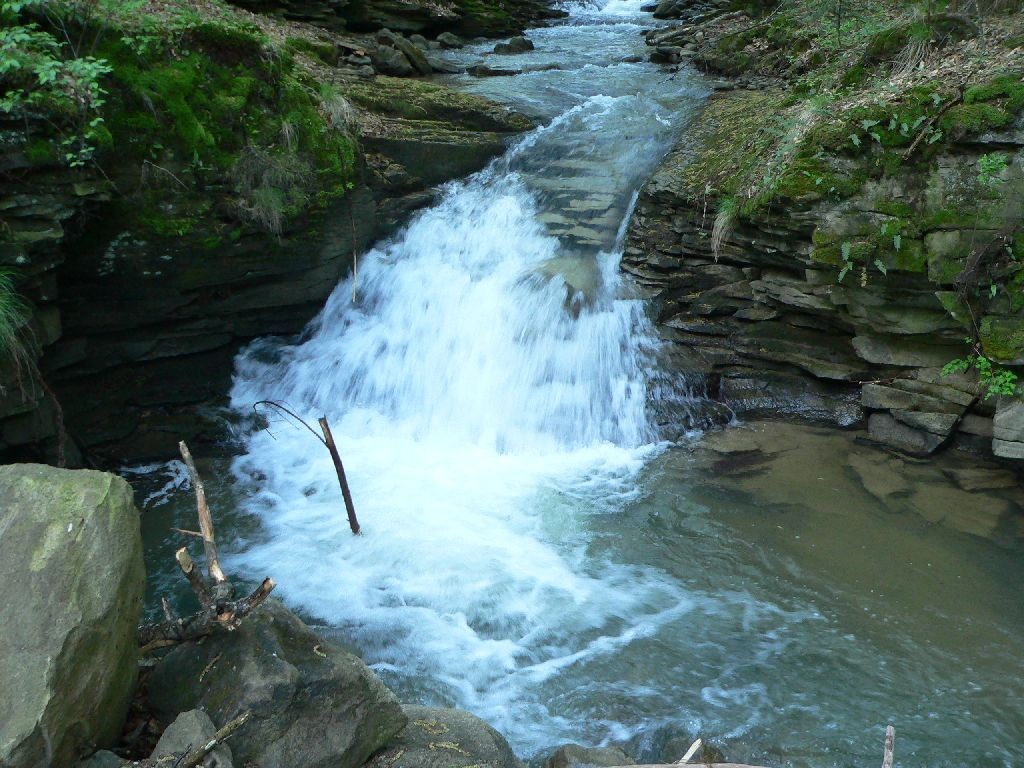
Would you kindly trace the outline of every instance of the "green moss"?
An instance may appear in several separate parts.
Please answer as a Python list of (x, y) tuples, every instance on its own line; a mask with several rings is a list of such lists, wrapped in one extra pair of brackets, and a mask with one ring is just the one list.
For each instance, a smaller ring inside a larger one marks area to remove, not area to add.
[(1014, 318), (989, 316), (982, 319), (979, 328), (979, 338), (984, 354), (992, 360), (1004, 363), (1009, 363), (1024, 357), (1024, 320)]
[(927, 260), (927, 273), (930, 281), (940, 285), (954, 285), (957, 278), (963, 270), (965, 259), (939, 255), (930, 255)]
[(909, 221), (911, 218), (916, 216), (916, 212), (913, 206), (906, 202), (902, 201), (886, 199), (875, 201), (874, 205), (875, 209), (881, 213), (897, 218)]
[(269, 41), (255, 25), (215, 22), (203, 22), (189, 28), (185, 37), (189, 43), (207, 50), (216, 50), (221, 58), (231, 55), (238, 58), (249, 60), (258, 59)]
[(939, 230), (970, 228), (976, 224), (976, 211), (972, 209), (962, 209), (951, 207), (940, 208), (927, 210), (923, 216), (919, 218), (918, 223), (920, 229), (925, 232)]
[(293, 51), (300, 52), (320, 61), (325, 64), (332, 66), (337, 63), (338, 55), (334, 45), (317, 41), (313, 41), (305, 38), (294, 38), (287, 38), (286, 44), (287, 48)]
[(783, 95), (772, 91), (735, 91), (713, 99), (690, 130), (690, 134), (699, 140), (699, 147), (679, 171), (680, 181), (692, 199), (701, 198), (709, 186), (716, 196), (735, 196), (743, 188), (748, 187), (757, 171), (763, 169), (767, 156), (777, 141), (776, 132), (772, 130), (772, 118), (777, 114)]
[(195, 226), (195, 221), (190, 218), (179, 218), (164, 216), (157, 213), (138, 216), (134, 219), (143, 231), (161, 237), (180, 237), (190, 234)]
[(849, 244), (849, 261), (855, 264), (862, 265), (870, 264), (874, 259), (878, 249), (877, 242), (872, 238), (866, 237), (837, 239), (834, 234), (815, 231), (814, 239), (815, 246), (811, 253), (811, 261), (818, 263), (827, 264), (839, 267), (844, 264), (843, 251), (844, 244)]
[(964, 103), (969, 104), (999, 101), (1008, 112), (1019, 113), (1024, 107), (1024, 72), (1017, 72), (998, 76), (984, 84), (970, 87), (964, 92)]
[(1009, 112), (998, 106), (988, 103), (965, 103), (952, 108), (938, 121), (945, 132), (957, 132), (971, 134), (1004, 127), (1012, 121), (1013, 117)]
[(54, 142), (43, 139), (32, 139), (25, 147), (25, 155), (30, 164), (35, 165), (44, 165), (53, 163), (57, 161), (58, 157), (56, 146)]

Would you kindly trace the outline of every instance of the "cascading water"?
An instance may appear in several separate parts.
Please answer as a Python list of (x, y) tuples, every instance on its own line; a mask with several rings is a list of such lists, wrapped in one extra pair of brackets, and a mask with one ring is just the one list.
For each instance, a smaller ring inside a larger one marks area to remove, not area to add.
[[(612, 64), (599, 80), (595, 63), (583, 57), (572, 69), (535, 71), (513, 79), (532, 96), (525, 108), (547, 122), (485, 171), (447, 187), (439, 204), (418, 216), (402, 234), (363, 257), (357, 283), (341, 283), (297, 346), (258, 343), (240, 357), (232, 401), (242, 410), (261, 398), (283, 401), (309, 418), (327, 414), (341, 448), (366, 536), (349, 535), (329, 457), (306, 432), (280, 426), (252, 435), (235, 471), (242, 479), (259, 473), (249, 510), (260, 518), (263, 535), (235, 558), (234, 568), (273, 573), (285, 598), (343, 632), (406, 698), (469, 708), (503, 730), (526, 753), (565, 738), (624, 736), (630, 726), (594, 713), (550, 705), (560, 694), (560, 671), (613, 652), (689, 609), (690, 602), (681, 588), (655, 569), (627, 565), (593, 550), (585, 520), (613, 512), (636, 494), (634, 476), (657, 447), (647, 416), (645, 372), (655, 343), (641, 301), (627, 298), (617, 270), (623, 223), (636, 188), (671, 142), (686, 101), (694, 103), (700, 91), (645, 64)], [(582, 11), (572, 27), (537, 32), (538, 56), (563, 56), (566, 44), (606, 63), (609, 50), (638, 48), (637, 26), (622, 21), (625, 3), (611, 13)]]

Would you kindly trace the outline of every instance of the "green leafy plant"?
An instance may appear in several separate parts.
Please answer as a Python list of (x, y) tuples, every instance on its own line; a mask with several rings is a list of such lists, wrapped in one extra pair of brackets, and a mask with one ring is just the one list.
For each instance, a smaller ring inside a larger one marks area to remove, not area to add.
[[(0, 362), (10, 363), (17, 374), (28, 360), (28, 352), (23, 335), (28, 316), (28, 308), (17, 292), (13, 274), (6, 270), (0, 270)], [(4, 388), (0, 386), (0, 394)]]
[(942, 376), (947, 376), (965, 373), (972, 369), (978, 373), (979, 386), (986, 400), (994, 396), (1016, 396), (1022, 393), (1017, 374), (1010, 370), (995, 363), (981, 352), (977, 343), (969, 337), (964, 340), (972, 346), (972, 353), (963, 358), (958, 358), (950, 361), (941, 370)]
[(990, 153), (981, 155), (978, 159), (978, 171), (977, 180), (979, 184), (986, 188), (991, 189), (996, 188), (1004, 182), (999, 176), (1009, 165), (1007, 156), (1002, 153)]
[[(91, 160), (98, 146), (109, 136), (99, 113), (105, 101), (106, 92), (100, 82), (112, 70), (105, 60), (82, 54), (79, 45), (73, 43), (69, 33), (63, 41), (34, 22), (21, 22), (22, 14), (30, 10), (49, 17), (58, 11), (57, 5), (39, 0), (4, 0), (0, 5), (0, 82), (5, 91), (0, 101), (0, 111), (17, 117), (33, 112), (47, 113), (58, 134), (59, 159), (71, 167), (82, 166)], [(77, 3), (70, 3), (69, 12), (82, 12)], [(64, 24), (55, 24), (56, 28), (67, 29)]]

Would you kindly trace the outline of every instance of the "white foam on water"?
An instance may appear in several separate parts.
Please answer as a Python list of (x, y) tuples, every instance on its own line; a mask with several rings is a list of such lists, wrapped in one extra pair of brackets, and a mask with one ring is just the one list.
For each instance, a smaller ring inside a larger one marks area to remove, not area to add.
[[(651, 113), (651, 131), (665, 137), (658, 106), (632, 91), (622, 96), (591, 95), (527, 137), (487, 170), (445, 188), (440, 203), (417, 216), (406, 230), (361, 258), (357, 280), (341, 283), (299, 344), (283, 347), (272, 341), (257, 342), (239, 357), (232, 400), (241, 412), (263, 399), (282, 401), (312, 424), (326, 414), (343, 457), (364, 536), (350, 535), (330, 456), (308, 431), (279, 420), (248, 438), (247, 451), (233, 469), (250, 493), (248, 511), (259, 518), (261, 535), (231, 556), (231, 566), (256, 577), (272, 573), (284, 598), (340, 631), (407, 698), (468, 708), (503, 730), (523, 753), (578, 735), (584, 713), (550, 710), (544, 688), (573, 668), (621, 652), (691, 610), (692, 602), (679, 585), (655, 569), (622, 563), (594, 546), (586, 521), (593, 515), (615, 514), (637, 495), (636, 476), (659, 446), (647, 414), (647, 371), (656, 342), (642, 302), (624, 298), (618, 266), (621, 245), (609, 252), (568, 254), (542, 224), (537, 196), (515, 168), (554, 153), (546, 139), (568, 128), (583, 137), (602, 128), (602, 121)], [(550, 264), (582, 261), (587, 287), (581, 290)], [(603, 733), (621, 737), (636, 726), (608, 716)], [(631, 138), (630, 154), (643, 148)], [(632, 188), (619, 190), (627, 202)]]

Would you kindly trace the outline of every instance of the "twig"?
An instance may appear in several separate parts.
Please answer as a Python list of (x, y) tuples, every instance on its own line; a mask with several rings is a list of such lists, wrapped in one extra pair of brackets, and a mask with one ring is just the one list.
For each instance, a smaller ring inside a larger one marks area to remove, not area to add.
[(216, 546), (213, 524), (206, 498), (204, 487), (186, 443), (181, 440), (179, 447), (183, 459), (188, 469), (196, 496), (197, 508), (209, 575), (213, 582), (215, 597), (219, 598), (230, 599), (230, 585), (220, 566)]
[(892, 768), (894, 757), (894, 750), (895, 730), (892, 725), (887, 725), (886, 730), (884, 749), (884, 754), (882, 768)]
[(693, 743), (682, 758), (678, 762), (678, 764), (684, 764), (689, 762), (691, 758), (695, 755), (702, 745), (702, 741), (699, 737)]
[(187, 190), (190, 188), (171, 171), (163, 167), (148, 160), (143, 160), (143, 166), (149, 166), (166, 174), (169, 176), (183, 188)]
[(290, 409), (278, 402), (269, 400), (261, 400), (253, 404), (253, 411), (259, 415), (258, 406), (267, 406), (272, 407), (286, 414), (294, 419), (303, 426), (326, 447), (327, 443), (307, 422)]
[(944, 106), (923, 125), (914, 141), (903, 156), (903, 160), (909, 159), (912, 155), (924, 137), (941, 117), (952, 108), (963, 101), (966, 87), (966, 81), (960, 85), (958, 95)]
[(253, 410), (258, 415), (258, 407), (262, 405), (271, 407), (291, 417), (314, 435), (328, 450), (333, 461), (342, 493), (351, 531), (357, 536), (360, 532), (360, 526), (357, 519), (351, 494), (342, 462), (325, 416), (318, 420), (323, 436), (319, 434), (303, 419), (290, 409), (278, 402), (269, 400), (262, 400), (253, 404)]

